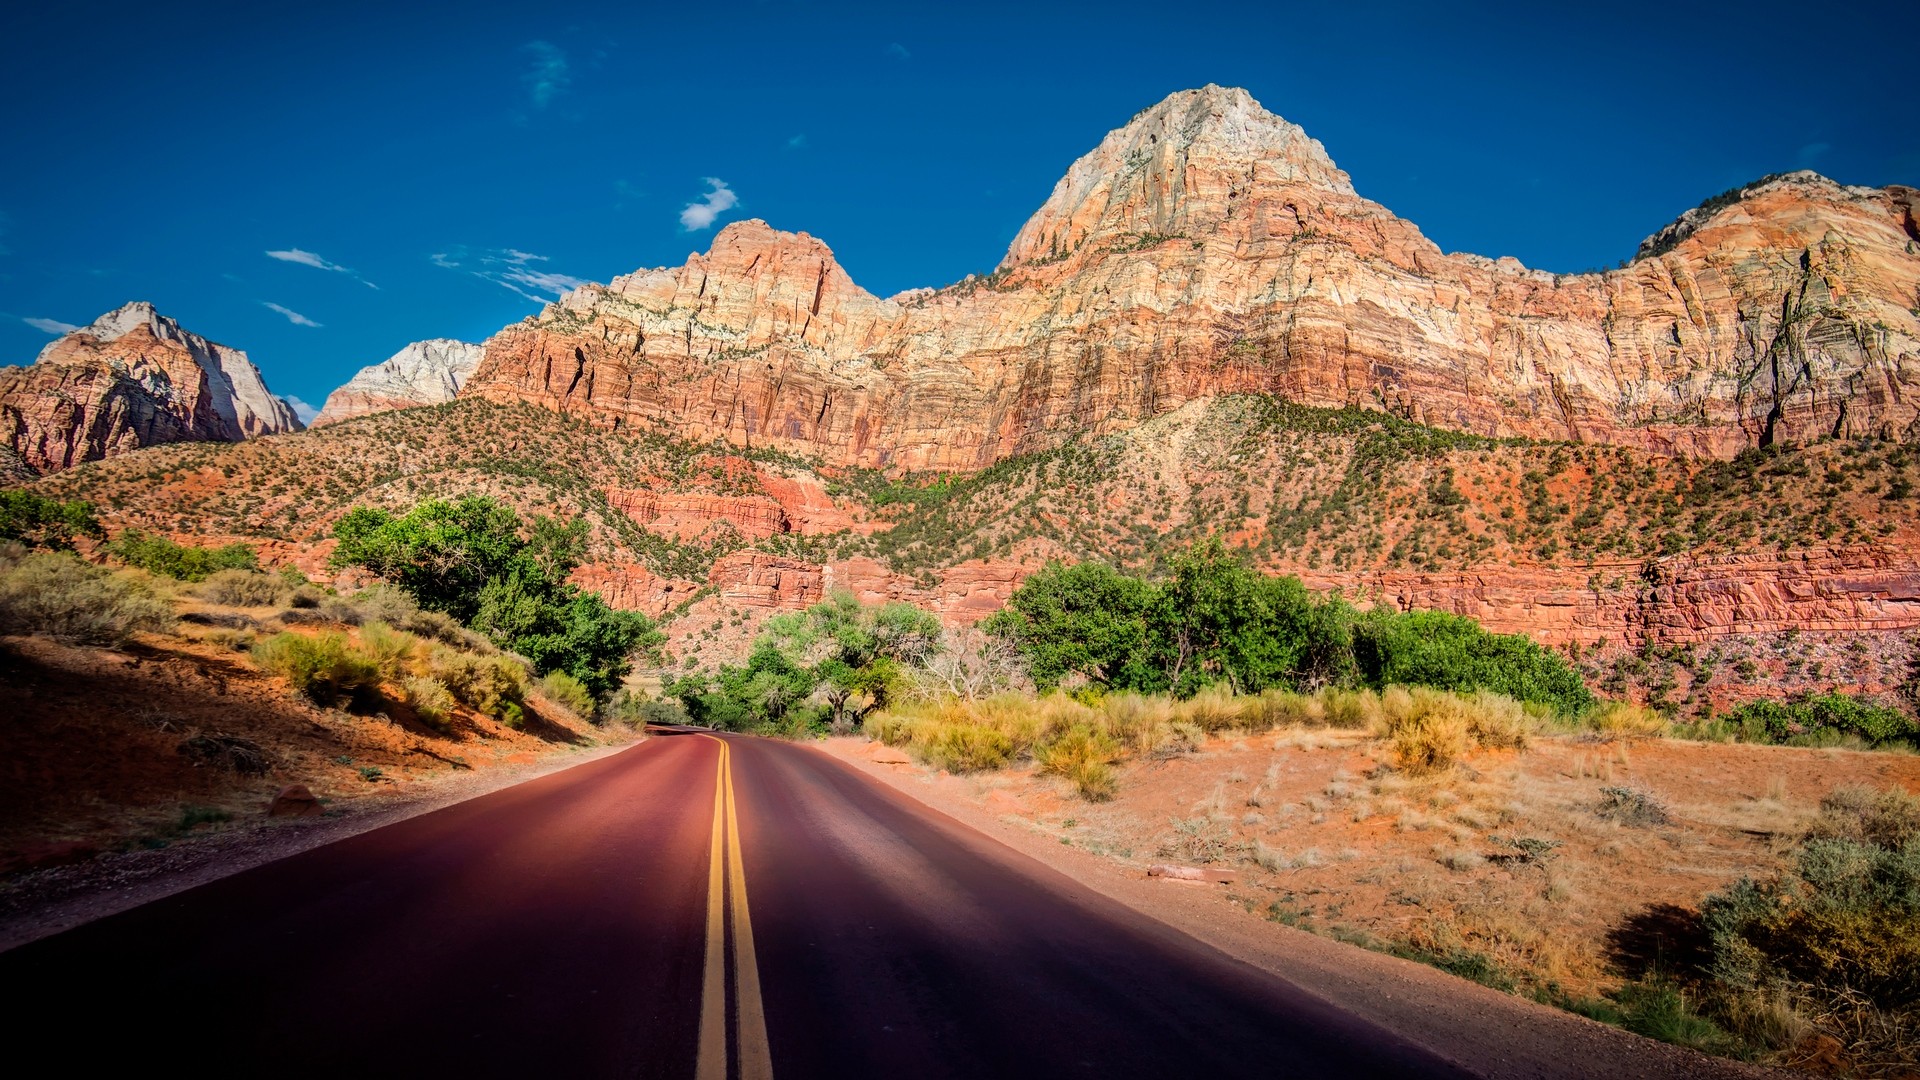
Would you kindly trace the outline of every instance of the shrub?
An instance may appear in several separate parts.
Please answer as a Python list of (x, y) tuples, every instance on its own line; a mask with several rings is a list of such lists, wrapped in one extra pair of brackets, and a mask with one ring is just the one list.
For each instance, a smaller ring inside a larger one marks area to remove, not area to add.
[(390, 681), (398, 681), (410, 671), (420, 643), (414, 635), (394, 629), (385, 623), (376, 621), (364, 624), (360, 630), (360, 651), (375, 664), (381, 678)]
[(449, 727), (456, 701), (446, 686), (437, 679), (424, 676), (406, 677), (401, 683), (402, 699), (414, 712), (419, 719), (430, 726), (443, 730)]
[(1898, 709), (1880, 705), (1836, 691), (1787, 701), (1751, 701), (1731, 711), (1725, 718), (1743, 741), (1755, 742), (1833, 745), (1835, 736), (1856, 738), (1868, 746), (1911, 744), (1920, 739), (1920, 722)]
[(944, 723), (936, 725), (924, 742), (917, 742), (916, 747), (930, 764), (957, 773), (991, 770), (1006, 767), (1013, 755), (1013, 742), (1006, 734), (995, 729), (959, 723)]
[(436, 645), (429, 654), (428, 663), (431, 675), (441, 681), (457, 699), (482, 714), (516, 728), (524, 721), (524, 699), (528, 686), (528, 673), (520, 662), (505, 656), (479, 656)]
[(1375, 611), (1354, 624), (1352, 651), (1362, 677), (1372, 687), (1401, 684), (1459, 691), (1485, 689), (1519, 701), (1549, 705), (1565, 715), (1576, 715), (1593, 706), (1594, 696), (1564, 657), (1520, 635), (1491, 634), (1470, 618), (1437, 611), (1396, 612)]
[(567, 709), (582, 718), (590, 719), (595, 716), (597, 704), (593, 695), (581, 681), (564, 672), (556, 671), (542, 676), (537, 684), (537, 691), (546, 699)]
[(380, 675), (377, 662), (352, 647), (342, 634), (324, 633), (310, 636), (291, 632), (284, 632), (257, 644), (252, 651), (253, 660), (262, 670), (287, 678), (295, 691), (322, 706), (333, 706), (349, 700), (377, 684)]
[(1412, 775), (1425, 775), (1450, 769), (1471, 746), (1471, 728), (1467, 708), (1454, 696), (1420, 688), (1413, 692), (1394, 686), (1382, 698), (1386, 736), (1399, 769)]
[(1061, 776), (1074, 784), (1082, 796), (1089, 801), (1103, 801), (1112, 797), (1117, 787), (1112, 766), (1119, 753), (1119, 745), (1107, 734), (1087, 724), (1078, 724), (1051, 740), (1034, 748), (1034, 758), (1043, 773)]
[(1606, 701), (1586, 715), (1585, 724), (1597, 732), (1619, 736), (1656, 736), (1667, 732), (1669, 725), (1665, 717), (1657, 711), (1644, 706), (1622, 701)]
[(1602, 801), (1596, 812), (1603, 818), (1634, 827), (1646, 827), (1671, 824), (1671, 815), (1664, 802), (1651, 792), (1641, 788), (1625, 786), (1608, 786), (1601, 789)]
[(210, 575), (192, 591), (201, 598), (219, 604), (236, 607), (264, 607), (277, 605), (289, 598), (290, 592), (282, 578), (259, 572), (240, 569), (224, 569)]
[(185, 545), (135, 529), (127, 529), (105, 547), (108, 552), (129, 565), (178, 580), (198, 582), (223, 569), (259, 570), (257, 556), (250, 546), (240, 543), (214, 548)]
[(171, 606), (151, 585), (135, 576), (117, 575), (67, 554), (46, 552), (28, 555), (0, 574), (0, 632), (35, 633), (81, 644), (118, 645), (137, 632), (167, 630), (174, 622)]

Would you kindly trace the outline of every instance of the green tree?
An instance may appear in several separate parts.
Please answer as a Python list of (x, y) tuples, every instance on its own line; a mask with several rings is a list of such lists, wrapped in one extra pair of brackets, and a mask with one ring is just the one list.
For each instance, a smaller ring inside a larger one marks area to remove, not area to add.
[(1226, 681), (1235, 692), (1256, 693), (1269, 688), (1326, 685), (1344, 681), (1351, 675), (1351, 610), (1339, 600), (1317, 601), (1296, 577), (1264, 575), (1243, 565), (1213, 539), (1172, 559), (1172, 578), (1160, 589), (1151, 616), (1157, 642), (1153, 651), (1165, 668), (1166, 684), (1183, 697), (1211, 683)]
[(1025, 660), (1037, 689), (1046, 693), (1071, 674), (1113, 687), (1150, 691), (1166, 689), (1165, 669), (1154, 653), (1153, 617), (1158, 607), (1158, 590), (1146, 581), (1124, 574), (1103, 563), (1091, 562), (1068, 565), (1053, 561), (1025, 580), (1002, 610), (983, 622), (983, 629), (1010, 642)]
[(1470, 618), (1439, 611), (1396, 612), (1377, 610), (1358, 620), (1354, 625), (1353, 652), (1362, 679), (1369, 685), (1407, 684), (1462, 691), (1484, 688), (1519, 700), (1549, 705), (1567, 714), (1578, 714), (1593, 706), (1596, 701), (1577, 673), (1561, 656), (1520, 635), (1490, 633)]
[(0, 541), (14, 541), (33, 547), (57, 550), (72, 550), (76, 536), (103, 538), (105, 534), (95, 515), (93, 505), (83, 500), (60, 501), (18, 489), (0, 490)]

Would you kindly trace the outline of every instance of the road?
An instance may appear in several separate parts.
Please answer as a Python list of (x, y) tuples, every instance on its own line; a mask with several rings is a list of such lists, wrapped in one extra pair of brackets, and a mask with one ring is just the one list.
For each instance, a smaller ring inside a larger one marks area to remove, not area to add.
[(1397, 1036), (1100, 895), (802, 745), (677, 731), (606, 758), (278, 861), (0, 954), (0, 1030), (16, 1064), (44, 1049), (63, 1075), (118, 1069), (203, 1075), (619, 1076), (760, 1080), (770, 1077), (1451, 1077), (1465, 1074)]

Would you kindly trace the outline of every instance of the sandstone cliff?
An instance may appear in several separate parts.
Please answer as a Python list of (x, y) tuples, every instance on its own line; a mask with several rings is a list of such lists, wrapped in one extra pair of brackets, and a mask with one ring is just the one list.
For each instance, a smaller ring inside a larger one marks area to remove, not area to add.
[(1840, 434), (1920, 432), (1920, 258), (1912, 188), (1846, 188), (1807, 172), (1769, 179), (1674, 223), (1623, 271), (1557, 276), (1502, 259), (1443, 253), (1412, 225), (1360, 196), (1319, 144), (1233, 88), (1180, 92), (1142, 113), (1073, 165), (991, 275), (883, 300), (855, 285), (823, 242), (753, 221), (731, 224), (689, 262), (582, 288), (490, 340), (466, 393), (498, 401), (527, 400), (608, 423), (794, 450), (858, 465), (969, 470), (1086, 434), (1119, 431), (1196, 399), (1237, 391), (1269, 392), (1311, 405), (1364, 405), (1446, 428), (1728, 457), (1743, 448)]
[(312, 426), (317, 427), (358, 416), (399, 408), (446, 403), (453, 399), (481, 360), (482, 346), (449, 339), (435, 339), (411, 343), (387, 360), (360, 370), (350, 380), (330, 394)]
[(0, 368), (0, 444), (11, 449), (8, 457), (35, 471), (50, 472), (147, 446), (182, 441), (241, 441), (262, 435), (301, 430), (302, 426), (288, 404), (272, 394), (246, 354), (186, 331), (145, 302), (130, 303), (47, 345), (31, 366)]

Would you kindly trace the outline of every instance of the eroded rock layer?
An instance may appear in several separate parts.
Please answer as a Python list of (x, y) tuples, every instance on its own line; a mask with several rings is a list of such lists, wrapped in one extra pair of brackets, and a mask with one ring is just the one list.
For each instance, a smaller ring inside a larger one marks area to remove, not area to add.
[(1275, 393), (1303, 403), (1385, 409), (1428, 424), (1489, 434), (1611, 443), (1662, 452), (1730, 456), (1747, 447), (1841, 435), (1920, 431), (1920, 262), (1914, 188), (1847, 188), (1807, 172), (1768, 179), (1655, 235), (1628, 268), (1599, 274), (1557, 276), (1502, 259), (1445, 254), (1409, 223), (1360, 196), (1318, 143), (1238, 90), (1211, 87), (1175, 94), (1116, 131), (1071, 167), (991, 276), (882, 299), (857, 286), (818, 239), (751, 221), (732, 224), (682, 267), (645, 271), (581, 289), (492, 339), (465, 392), (498, 401), (528, 400), (602, 421), (805, 452), (844, 464), (966, 470), (1087, 434), (1122, 430), (1192, 400), (1240, 391)]
[(481, 360), (482, 346), (449, 339), (435, 339), (411, 343), (387, 360), (360, 370), (346, 383), (331, 393), (314, 422), (316, 427), (355, 417), (395, 409), (451, 402)]

